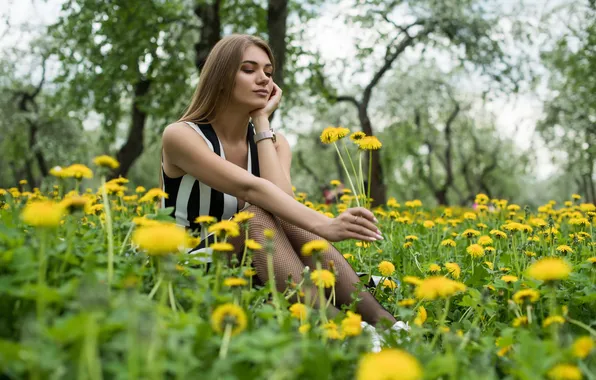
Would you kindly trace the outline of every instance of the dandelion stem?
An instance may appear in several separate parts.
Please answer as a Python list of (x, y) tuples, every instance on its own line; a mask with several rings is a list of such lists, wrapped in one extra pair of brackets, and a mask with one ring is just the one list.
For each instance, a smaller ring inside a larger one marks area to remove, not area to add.
[(48, 236), (47, 231), (44, 229), (40, 231), (40, 247), (38, 253), (38, 258), (39, 264), (38, 271), (37, 308), (37, 312), (38, 322), (42, 328), (45, 324), (45, 309), (46, 305), (44, 296), (43, 288), (45, 288), (46, 281), (47, 263), (46, 253), (47, 237)]
[(368, 171), (368, 183), (367, 196), (366, 203), (365, 203), (369, 208), (371, 203), (370, 200), (371, 183), (372, 171), (372, 150), (370, 150), (369, 153), (369, 158), (368, 162), (369, 166)]
[(348, 171), (340, 151), (335, 141), (333, 144), (338, 154), (341, 163), (344, 170), (345, 171), (349, 181), (352, 190), (355, 195), (356, 193), (356, 201), (358, 206), (360, 206), (360, 204), (359, 200), (357, 196), (358, 193), (356, 191), (350, 175)]
[(111, 288), (111, 285), (113, 277), (114, 263), (114, 245), (112, 223), (109, 201), (106, 189), (106, 185), (105, 176), (102, 176), (102, 195), (104, 206), (104, 211), (106, 218), (106, 227), (108, 238), (108, 262), (107, 266), (108, 276), (108, 292)]
[(277, 289), (276, 288), (276, 284), (274, 271), (273, 264), (273, 251), (272, 242), (268, 241), (267, 243), (268, 247), (267, 252), (267, 266), (270, 288), (272, 295), (273, 302), (276, 312), (278, 322), (281, 326), (283, 322), (283, 319), (279, 302)]
[(230, 341), (231, 339), (232, 325), (228, 323), (225, 328), (221, 347), (220, 348), (219, 355), (219, 359), (225, 359), (227, 355), (228, 350)]
[(174, 295), (172, 283), (171, 281), (167, 281), (169, 282), (167, 283), (169, 296), (170, 306), (173, 312), (177, 312), (175, 297)]
[(446, 300), (444, 309), (444, 313), (442, 315), (432, 340), (430, 349), (432, 350), (434, 347), (437, 341), (440, 334), (442, 333), (441, 330), (444, 324), (448, 314), (450, 305), (450, 298), (449, 296)]
[(582, 328), (587, 331), (595, 338), (596, 338), (596, 330), (595, 330), (582, 322), (574, 319), (568, 318), (567, 317), (567, 321), (570, 323)]

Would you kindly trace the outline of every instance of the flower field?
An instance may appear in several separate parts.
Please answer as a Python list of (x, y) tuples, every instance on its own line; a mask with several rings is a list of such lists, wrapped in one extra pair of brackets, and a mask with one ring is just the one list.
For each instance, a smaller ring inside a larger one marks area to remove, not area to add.
[[(225, 239), (236, 235), (252, 216), (243, 212), (232, 221), (217, 223), (204, 216), (201, 222), (220, 237), (213, 247), (216, 260), (209, 269), (197, 256), (184, 253), (186, 248), (198, 245), (198, 239), (173, 225), (168, 211), (157, 208), (163, 194), (159, 189), (129, 188), (124, 177), (105, 182), (105, 171), (118, 163), (99, 157), (94, 170), (80, 163), (54, 172), (55, 184), (44, 190), (31, 189), (25, 181), (11, 189), (0, 189), (0, 372), (5, 378), (58, 379), (188, 379), (498, 379), (592, 379), (596, 377), (596, 253), (594, 227), (596, 208), (576, 195), (563, 204), (549, 203), (535, 210), (478, 194), (475, 209), (445, 207), (429, 209), (416, 200), (401, 202), (392, 198), (384, 206), (373, 209), (385, 239), (372, 243), (346, 241), (335, 244), (357, 271), (364, 273), (363, 286), (371, 275), (382, 277), (378, 286), (370, 290), (387, 309), (411, 326), (410, 332), (383, 331), (384, 351), (372, 353), (369, 333), (361, 329), (360, 316), (349, 309), (332, 320), (305, 300), (289, 302), (304, 284), (313, 283), (333, 297), (335, 277), (331, 271), (314, 268), (298, 283), (291, 283), (281, 294), (270, 284), (255, 286), (251, 255), (274, 255), (273, 247), (248, 240), (242, 261), (229, 265), (216, 257), (231, 249)], [(348, 189), (334, 206), (313, 203), (305, 193), (296, 193), (297, 200), (319, 211), (336, 215), (345, 208), (355, 206), (357, 200)], [(316, 255), (327, 243), (318, 240), (303, 248), (303, 253)], [(85, 178), (101, 178), (99, 188), (85, 188)]]

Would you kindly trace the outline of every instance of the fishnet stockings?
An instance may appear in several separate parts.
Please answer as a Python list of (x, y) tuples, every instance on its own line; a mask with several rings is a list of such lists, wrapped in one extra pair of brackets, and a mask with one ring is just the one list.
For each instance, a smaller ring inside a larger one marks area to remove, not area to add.
[[(306, 257), (299, 254), (303, 245), (309, 241), (324, 239), (316, 235), (293, 225), (278, 218), (266, 211), (256, 206), (251, 206), (246, 210), (256, 214), (249, 222), (249, 237), (264, 246), (265, 244), (264, 229), (271, 229), (275, 233), (273, 240), (274, 246), (273, 265), (277, 289), (282, 292), (286, 289), (289, 276), (296, 283), (300, 282), (305, 266), (315, 269), (315, 264), (312, 257)], [(360, 280), (356, 273), (340, 252), (330, 244), (328, 249), (321, 254), (322, 268), (331, 270), (329, 263), (333, 261), (333, 267), (336, 277), (335, 293), (338, 305), (347, 305), (353, 302), (352, 293), (357, 291), (357, 285)], [(357, 311), (367, 323), (375, 325), (382, 319), (388, 319), (392, 324), (396, 321), (392, 314), (382, 307), (372, 294), (366, 291), (361, 291), (358, 295), (359, 300), (356, 305)], [(267, 263), (267, 255), (264, 251), (253, 253), (253, 265), (260, 280), (264, 283), (268, 280)], [(239, 253), (243, 248), (244, 235), (231, 240)], [(311, 299), (318, 299), (316, 287), (302, 290), (310, 293)], [(339, 311), (334, 307), (330, 312), (334, 314)]]

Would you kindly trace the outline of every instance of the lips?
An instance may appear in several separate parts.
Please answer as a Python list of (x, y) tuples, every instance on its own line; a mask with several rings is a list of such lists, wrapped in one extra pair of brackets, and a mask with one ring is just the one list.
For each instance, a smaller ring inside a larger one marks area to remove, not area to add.
[(257, 94), (264, 96), (268, 96), (269, 94), (270, 93), (266, 90), (255, 90), (257, 91), (253, 91)]

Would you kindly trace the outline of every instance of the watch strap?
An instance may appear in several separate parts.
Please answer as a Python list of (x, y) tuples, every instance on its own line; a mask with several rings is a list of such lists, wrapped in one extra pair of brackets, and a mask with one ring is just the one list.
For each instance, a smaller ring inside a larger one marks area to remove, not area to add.
[(275, 134), (273, 130), (269, 130), (267, 131), (266, 131), (255, 133), (254, 138), (254, 142), (256, 143), (262, 140), (270, 138), (271, 139), (275, 142), (276, 138)]

